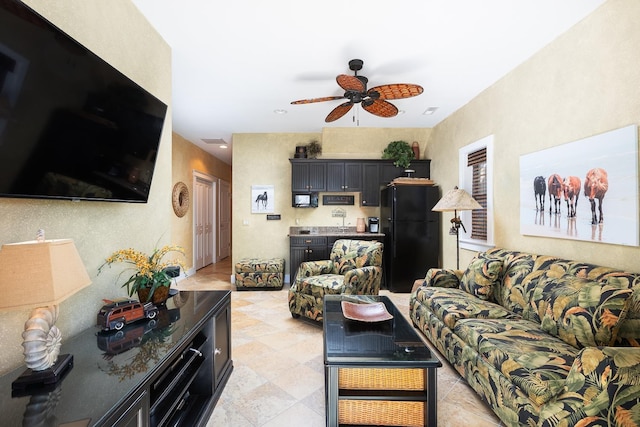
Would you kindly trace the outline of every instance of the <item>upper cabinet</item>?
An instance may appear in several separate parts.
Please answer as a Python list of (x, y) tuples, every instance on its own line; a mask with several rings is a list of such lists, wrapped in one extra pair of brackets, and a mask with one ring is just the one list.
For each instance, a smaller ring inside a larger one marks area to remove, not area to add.
[(367, 162), (362, 165), (362, 180), (361, 205), (364, 206), (379, 206), (380, 196), (380, 188), (382, 184), (380, 176), (380, 164), (377, 162)]
[[(395, 166), (391, 160), (378, 160), (304, 159), (290, 159), (292, 167), (292, 192), (307, 192), (311, 191), (324, 192), (361, 192), (361, 206), (379, 206), (380, 188), (386, 185), (398, 177), (403, 176), (404, 170)], [(413, 160), (409, 168), (415, 171), (412, 177), (421, 178), (430, 178), (430, 160)]]
[(290, 159), (292, 166), (292, 191), (295, 192), (318, 191), (326, 191), (326, 163), (321, 161), (313, 160), (300, 161), (297, 159)]
[(346, 192), (357, 192), (362, 190), (362, 162), (356, 162), (331, 161), (327, 163), (327, 169), (326, 190), (333, 192), (345, 191)]

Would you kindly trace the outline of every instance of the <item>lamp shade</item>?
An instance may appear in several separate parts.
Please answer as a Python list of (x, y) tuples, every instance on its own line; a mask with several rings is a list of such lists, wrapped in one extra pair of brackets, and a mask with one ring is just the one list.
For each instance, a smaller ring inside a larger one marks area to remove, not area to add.
[(456, 187), (454, 189), (447, 192), (436, 204), (432, 209), (432, 211), (437, 211), (441, 212), (450, 211), (457, 211), (481, 209), (484, 208), (464, 190)]
[(85, 287), (92, 283), (73, 242), (70, 238), (57, 240), (32, 241), (3, 245), (0, 253), (0, 309), (15, 308), (32, 308), (58, 304)]

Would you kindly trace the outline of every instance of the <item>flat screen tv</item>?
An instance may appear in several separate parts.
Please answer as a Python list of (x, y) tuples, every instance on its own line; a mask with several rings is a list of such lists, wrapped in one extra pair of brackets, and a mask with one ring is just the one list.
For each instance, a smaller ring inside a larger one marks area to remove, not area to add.
[(140, 202), (147, 202), (167, 108), (165, 104), (21, 2), (16, 0), (0, 0), (0, 197)]

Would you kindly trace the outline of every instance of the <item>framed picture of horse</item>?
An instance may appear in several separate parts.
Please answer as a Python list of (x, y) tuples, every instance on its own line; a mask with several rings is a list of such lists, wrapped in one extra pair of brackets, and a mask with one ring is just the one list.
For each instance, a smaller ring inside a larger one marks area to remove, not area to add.
[(639, 247), (638, 178), (638, 129), (636, 125), (629, 126), (529, 154), (520, 156), (520, 234), (527, 235), (579, 240)]
[(274, 213), (274, 185), (252, 185), (251, 190), (251, 194), (252, 206), (251, 210), (252, 214), (270, 213)]

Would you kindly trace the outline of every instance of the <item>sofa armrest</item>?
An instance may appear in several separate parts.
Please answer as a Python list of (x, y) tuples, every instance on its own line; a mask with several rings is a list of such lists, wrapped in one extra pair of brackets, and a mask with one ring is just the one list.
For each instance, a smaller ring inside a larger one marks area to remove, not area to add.
[(427, 271), (424, 281), (423, 286), (427, 286), (447, 288), (459, 288), (460, 280), (462, 278), (464, 271), (460, 270), (436, 268), (432, 268)]
[(615, 426), (638, 425), (630, 422), (637, 422), (640, 411), (640, 347), (586, 347), (579, 352), (569, 372), (564, 390), (558, 397), (541, 408), (539, 426), (575, 425), (582, 419), (581, 425), (606, 425)]
[(320, 261), (312, 261), (302, 262), (299, 266), (296, 275), (296, 283), (297, 283), (303, 280), (307, 277), (316, 276), (324, 274), (331, 274), (333, 270), (333, 262), (329, 260), (322, 260)]
[(382, 276), (382, 268), (378, 266), (367, 266), (347, 271), (344, 276), (344, 284), (345, 286), (342, 293), (350, 295), (378, 295), (379, 293)]

